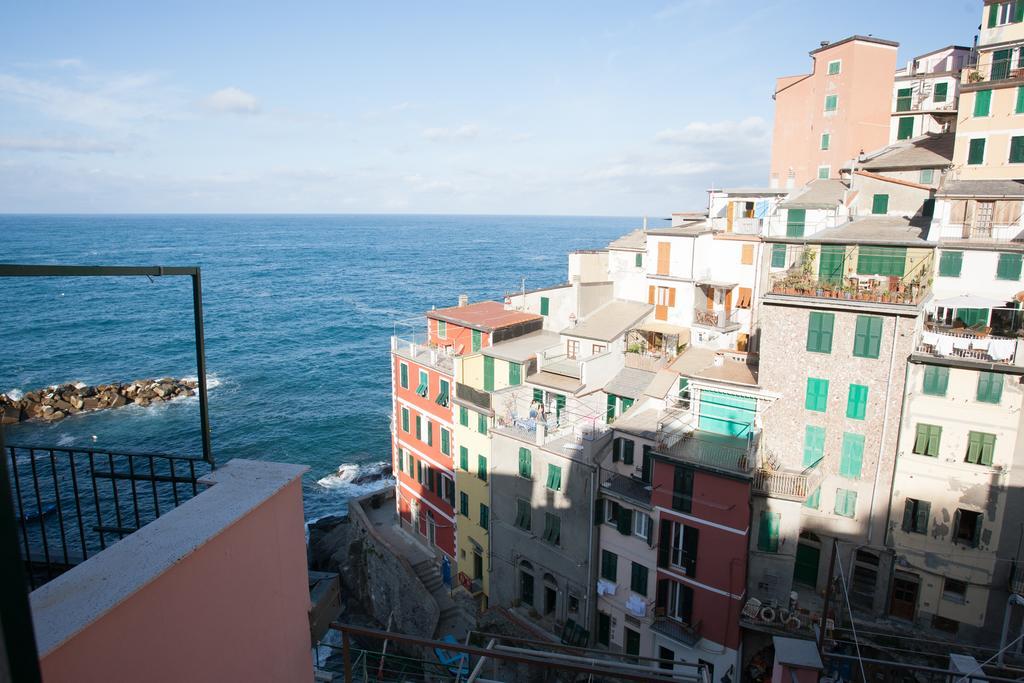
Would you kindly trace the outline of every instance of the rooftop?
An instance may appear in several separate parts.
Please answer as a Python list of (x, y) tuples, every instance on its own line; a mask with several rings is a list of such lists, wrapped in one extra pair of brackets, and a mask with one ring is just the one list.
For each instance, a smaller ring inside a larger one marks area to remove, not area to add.
[(908, 170), (927, 168), (941, 168), (949, 166), (952, 161), (955, 138), (955, 133), (943, 133), (939, 134), (928, 134), (894, 144), (869, 154), (860, 167), (868, 171), (897, 170)]
[(482, 349), (482, 354), (504, 360), (520, 363), (524, 362), (542, 350), (558, 344), (561, 336), (556, 332), (541, 330), (500, 342), (486, 348)]
[(847, 43), (857, 41), (871, 43), (884, 46), (895, 47), (899, 46), (899, 42), (874, 37), (856, 34), (834, 42), (829, 42), (816, 49), (809, 52), (812, 56), (820, 52), (828, 50)]
[(682, 225), (664, 228), (650, 229), (647, 234), (651, 235), (693, 237), (713, 232), (711, 226), (705, 223), (705, 219), (702, 218), (687, 225)]
[(938, 197), (955, 197), (980, 198), (990, 197), (995, 198), (1010, 197), (1019, 198), (1024, 197), (1024, 180), (1003, 179), (999, 180), (965, 180), (945, 182), (937, 192)]
[(427, 311), (426, 316), (433, 319), (440, 320), (482, 331), (487, 332), (535, 320), (539, 320), (543, 318), (536, 314), (506, 309), (502, 303), (494, 301), (483, 301), (463, 306), (457, 306)]
[[(670, 369), (686, 376), (753, 386), (757, 386), (757, 372), (756, 367), (740, 360), (740, 354), (733, 352), (719, 352), (712, 349), (697, 347), (689, 347), (671, 364)], [(720, 355), (721, 359), (716, 362), (716, 357)]]
[(636, 399), (641, 397), (656, 377), (656, 373), (640, 369), (624, 368), (604, 387), (605, 392), (611, 394), (628, 398)]
[(630, 476), (612, 473), (610, 477), (601, 484), (601, 489), (604, 493), (642, 505), (649, 508), (652, 486)]
[(611, 242), (608, 246), (609, 249), (624, 250), (644, 250), (646, 247), (646, 232), (642, 229), (637, 229)]
[(810, 182), (802, 188), (798, 189), (778, 206), (784, 209), (833, 209), (843, 201), (848, 185), (843, 181), (836, 179), (817, 179)]
[(787, 194), (792, 190), (785, 188), (774, 188), (752, 187), (741, 187), (739, 188), (732, 188), (716, 189), (712, 188), (709, 192), (720, 192), (730, 196), (779, 196)]
[(550, 372), (542, 371), (526, 376), (526, 382), (558, 391), (573, 394), (581, 390), (584, 386), (580, 379)]
[(852, 220), (838, 226), (827, 229), (802, 239), (810, 243), (835, 243), (848, 244), (853, 243), (888, 244), (914, 246), (926, 245), (927, 218), (923, 221), (897, 216), (870, 216)]
[(655, 440), (658, 429), (658, 425), (663, 416), (663, 411), (655, 409), (644, 409), (642, 410), (630, 410), (615, 420), (613, 426), (616, 431), (621, 431), (650, 440)]
[(636, 302), (613, 300), (603, 305), (574, 326), (567, 327), (561, 331), (563, 335), (601, 341), (610, 342), (631, 329), (654, 310), (653, 305)]

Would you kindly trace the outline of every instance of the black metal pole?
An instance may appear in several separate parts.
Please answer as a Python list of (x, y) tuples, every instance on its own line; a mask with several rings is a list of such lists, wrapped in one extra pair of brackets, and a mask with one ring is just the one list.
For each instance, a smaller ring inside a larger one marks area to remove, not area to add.
[(203, 323), (201, 272), (197, 267), (192, 275), (195, 336), (201, 428), (202, 443), (204, 460), (216, 467), (212, 450), (208, 406), (208, 399), (205, 356), (205, 345)]
[(342, 631), (342, 645), (343, 653), (344, 679), (345, 683), (352, 683), (353, 678), (351, 655), (350, 637), (348, 631)]
[(2, 427), (0, 429), (0, 548), (7, 548), (0, 552), (0, 584), (3, 588), (0, 592), (0, 622), (3, 626), (4, 652), (5, 663), (0, 661), (0, 676), (2, 676), (4, 663), (12, 681), (41, 682), (37, 649), (27, 589), (28, 583), (18, 546), (18, 531), (11, 495), (11, 486), (6, 464), (7, 458)]

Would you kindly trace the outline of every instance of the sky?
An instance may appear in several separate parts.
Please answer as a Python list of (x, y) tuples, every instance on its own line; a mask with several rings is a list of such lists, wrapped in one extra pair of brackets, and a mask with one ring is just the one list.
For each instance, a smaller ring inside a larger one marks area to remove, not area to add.
[(980, 21), (982, 0), (773, 0), (716, 0), (340, 2), (60, 2), (8, 2), (0, 12), (0, 213), (440, 213), (656, 216), (705, 208), (707, 188), (767, 184), (775, 77), (810, 71), (810, 49), (857, 32), (900, 41), (898, 63), (947, 44), (971, 45)]

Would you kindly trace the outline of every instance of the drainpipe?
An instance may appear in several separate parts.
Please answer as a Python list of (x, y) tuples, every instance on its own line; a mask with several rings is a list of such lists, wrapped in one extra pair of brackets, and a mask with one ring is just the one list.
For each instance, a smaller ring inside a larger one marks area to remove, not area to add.
[(997, 665), (1002, 667), (1004, 659), (1004, 651), (1006, 648), (1011, 610), (1013, 606), (1024, 606), (1024, 598), (1018, 594), (1012, 593), (1008, 599), (1005, 611), (1000, 641), (1000, 646), (998, 652)]
[(594, 522), (596, 499), (596, 482), (600, 475), (600, 466), (598, 463), (591, 472), (590, 493), (589, 497), (590, 505), (588, 519), (588, 548), (590, 559), (588, 563), (587, 579), (588, 583), (584, 592), (586, 604), (587, 625), (591, 633), (595, 633), (595, 616), (592, 612), (591, 595), (591, 589), (595, 584), (593, 573), (597, 560), (594, 545), (594, 531), (597, 526)]
[(896, 356), (896, 344), (898, 333), (899, 316), (895, 316), (894, 321), (894, 328), (892, 338), (889, 369), (885, 397), (885, 409), (883, 415), (883, 423), (880, 444), (876, 461), (876, 466), (872, 484), (871, 501), (869, 512), (867, 543), (870, 547), (872, 541), (873, 521), (873, 514), (877, 491), (878, 478), (882, 458), (884, 453), (889, 424), (889, 409), (892, 381), (892, 370)]
[[(902, 429), (902, 416), (904, 412), (906, 401), (906, 387), (909, 381), (909, 369), (910, 365), (909, 362), (905, 364), (904, 385), (900, 408), (900, 426)], [(886, 516), (885, 530), (888, 531), (891, 520), (892, 508), (891, 504), (887, 507)], [(891, 493), (894, 488), (896, 472), (896, 464), (894, 461), (894, 466), (892, 476), (890, 483), (890, 502), (891, 500)], [(885, 545), (887, 541), (887, 536), (883, 535), (882, 545)]]

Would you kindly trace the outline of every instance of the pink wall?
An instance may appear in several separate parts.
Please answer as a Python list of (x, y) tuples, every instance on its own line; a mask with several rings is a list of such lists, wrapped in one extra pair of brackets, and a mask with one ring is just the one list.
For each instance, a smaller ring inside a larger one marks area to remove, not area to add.
[[(300, 477), (294, 479), (256, 507), (117, 604), (41, 659), (42, 676), (46, 682), (63, 681), (295, 681), (312, 681), (308, 616), (309, 600)], [(194, 504), (224, 484), (216, 484), (182, 507)]]

